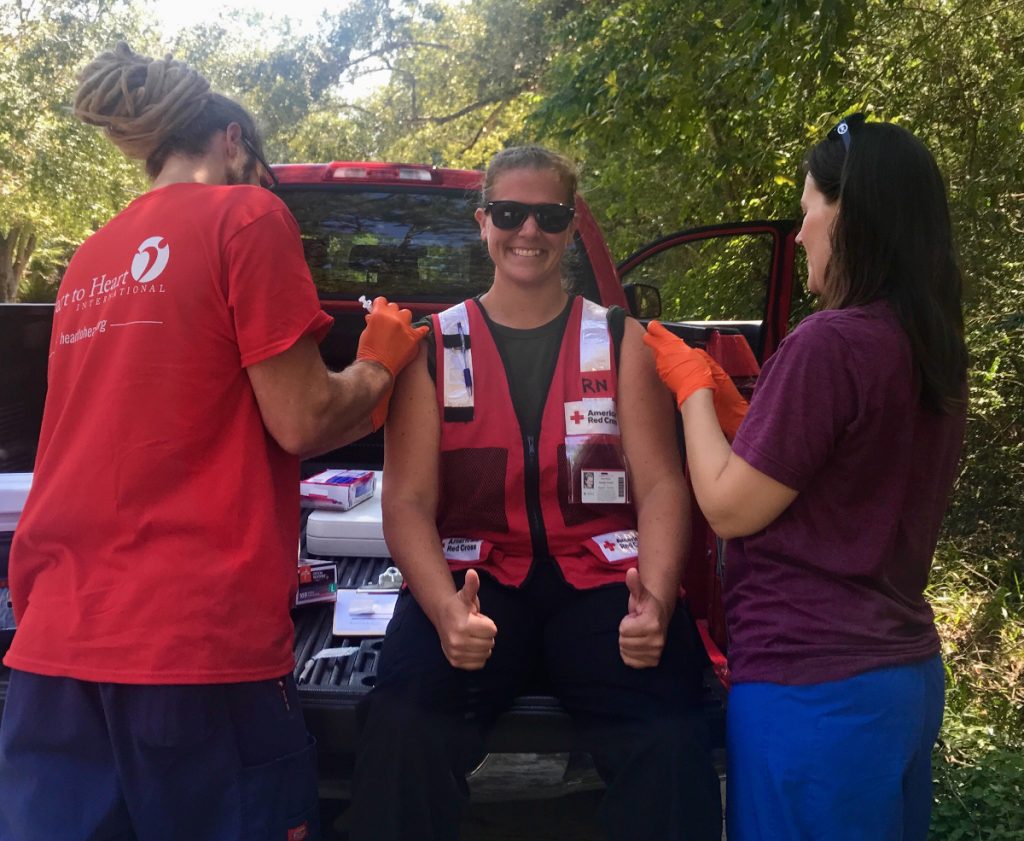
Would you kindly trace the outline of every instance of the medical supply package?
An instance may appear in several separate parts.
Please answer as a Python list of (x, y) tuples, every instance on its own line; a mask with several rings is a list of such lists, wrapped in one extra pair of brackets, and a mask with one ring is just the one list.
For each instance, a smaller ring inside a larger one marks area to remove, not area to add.
[(333, 562), (322, 562), (305, 559), (300, 559), (298, 566), (298, 586), (295, 599), (295, 605), (299, 606), (313, 603), (335, 601), (337, 594), (337, 565)]
[(373, 470), (330, 469), (300, 481), (300, 499), (303, 506), (309, 508), (347, 510), (373, 496), (376, 485), (376, 476)]

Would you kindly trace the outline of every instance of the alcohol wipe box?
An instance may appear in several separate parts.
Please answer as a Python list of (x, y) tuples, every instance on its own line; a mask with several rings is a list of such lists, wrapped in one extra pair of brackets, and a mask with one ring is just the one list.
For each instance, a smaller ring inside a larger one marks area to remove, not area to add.
[(304, 559), (299, 561), (297, 569), (298, 575), (298, 585), (295, 602), (296, 606), (313, 603), (336, 600), (337, 591), (337, 565), (332, 562), (320, 562)]
[(374, 472), (369, 470), (331, 469), (319, 473), (300, 482), (300, 497), (302, 505), (309, 508), (347, 510), (373, 496), (376, 485), (376, 477)]

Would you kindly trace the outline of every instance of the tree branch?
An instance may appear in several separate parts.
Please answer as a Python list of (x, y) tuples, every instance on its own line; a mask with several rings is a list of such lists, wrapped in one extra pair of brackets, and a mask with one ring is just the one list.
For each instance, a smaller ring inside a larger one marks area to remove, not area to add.
[(482, 134), (487, 127), (492, 124), (494, 120), (508, 104), (507, 99), (498, 103), (497, 107), (483, 120), (471, 140), (460, 152), (460, 156), (471, 150), (479, 141)]
[(443, 125), (454, 121), (475, 111), (493, 104), (498, 103), (502, 105), (512, 96), (517, 94), (513, 94), (504, 96), (493, 95), (477, 101), (449, 114), (441, 116), (423, 117), (416, 121), (423, 123), (430, 123), (436, 125)]

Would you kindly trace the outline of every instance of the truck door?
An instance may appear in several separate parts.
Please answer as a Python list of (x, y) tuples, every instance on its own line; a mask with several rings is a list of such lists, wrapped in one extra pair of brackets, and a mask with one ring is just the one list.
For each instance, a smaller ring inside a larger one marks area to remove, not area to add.
[(665, 236), (637, 250), (618, 265), (620, 276), (641, 318), (654, 318), (686, 329), (675, 330), (687, 339), (713, 328), (745, 336), (759, 365), (775, 350), (789, 328), (791, 308), (805, 314), (808, 309), (802, 282), (796, 290), (794, 265), (796, 222), (789, 220), (722, 224), (688, 229)]

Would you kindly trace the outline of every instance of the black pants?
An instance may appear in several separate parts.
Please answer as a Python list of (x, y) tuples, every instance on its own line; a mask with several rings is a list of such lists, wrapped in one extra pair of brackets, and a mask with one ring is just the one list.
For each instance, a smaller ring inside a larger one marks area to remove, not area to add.
[(456, 840), (463, 806), (469, 794), (464, 775), (482, 758), (485, 731), (541, 669), (550, 689), (573, 718), (581, 748), (590, 752), (607, 787), (600, 818), (609, 839), (636, 841), (651, 839), (721, 839), (721, 807), (718, 781), (710, 760), (708, 731), (700, 707), (700, 675), (704, 655), (692, 620), (683, 604), (677, 605), (659, 667), (639, 670), (624, 665), (618, 651), (618, 626), (627, 609), (628, 592), (624, 584), (579, 592), (565, 583), (552, 562), (538, 562), (521, 589), (507, 588), (482, 574), (479, 597), (482, 611), (496, 623), (498, 631), (492, 655), (483, 670), (465, 671), (449, 666), (434, 628), (408, 591), (400, 597), (383, 645), (376, 686), (360, 706), (361, 741), (353, 782), (351, 841)]

